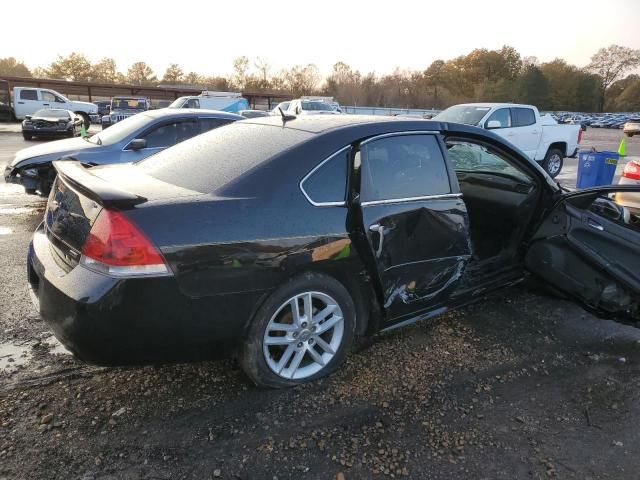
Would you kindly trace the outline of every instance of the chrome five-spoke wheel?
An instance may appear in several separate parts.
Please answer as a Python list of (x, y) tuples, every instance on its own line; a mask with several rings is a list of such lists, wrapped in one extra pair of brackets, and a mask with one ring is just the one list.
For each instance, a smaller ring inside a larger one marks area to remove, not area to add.
[(263, 346), (264, 359), (271, 371), (283, 379), (296, 380), (304, 379), (318, 373), (332, 360), (342, 343), (344, 335), (344, 316), (339, 304), (329, 295), (316, 291), (307, 291), (296, 295), (286, 300), (276, 311), (271, 318), (264, 331)]

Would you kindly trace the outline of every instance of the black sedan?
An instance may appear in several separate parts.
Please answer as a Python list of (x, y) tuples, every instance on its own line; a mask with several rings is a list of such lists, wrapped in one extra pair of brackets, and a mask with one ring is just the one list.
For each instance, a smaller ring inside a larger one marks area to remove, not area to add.
[(25, 140), (30, 140), (34, 137), (67, 137), (71, 138), (80, 135), (83, 121), (82, 117), (68, 110), (62, 109), (41, 109), (36, 111), (33, 115), (26, 115), (22, 123), (22, 133)]
[(614, 186), (564, 193), (534, 161), (490, 132), (469, 126), (429, 121), (343, 116), (274, 117), (237, 122), (174, 146), (137, 164), (86, 168), (76, 162), (54, 162), (59, 173), (42, 224), (35, 232), (28, 255), (28, 280), (42, 316), (63, 344), (82, 359), (103, 365), (198, 359), (222, 345), (234, 347), (248, 376), (260, 386), (290, 386), (322, 377), (339, 367), (356, 337), (430, 318), (521, 280), (529, 271), (601, 314), (638, 317), (640, 286), (640, 233), (635, 215), (615, 202), (615, 191), (640, 191), (640, 187)]

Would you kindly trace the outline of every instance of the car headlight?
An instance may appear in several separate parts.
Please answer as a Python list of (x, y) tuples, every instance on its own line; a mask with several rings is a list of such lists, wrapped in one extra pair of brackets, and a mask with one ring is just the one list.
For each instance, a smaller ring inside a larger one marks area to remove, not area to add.
[(37, 176), (38, 174), (38, 170), (35, 168), (29, 168), (31, 169), (26, 169), (22, 171), (22, 174), (25, 176)]

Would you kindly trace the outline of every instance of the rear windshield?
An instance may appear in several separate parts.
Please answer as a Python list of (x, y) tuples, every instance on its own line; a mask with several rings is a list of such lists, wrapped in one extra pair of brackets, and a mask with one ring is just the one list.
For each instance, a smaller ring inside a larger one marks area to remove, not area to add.
[(311, 137), (310, 133), (292, 129), (273, 126), (247, 123), (243, 121), (224, 126), (171, 147), (136, 164), (150, 175), (160, 180), (202, 193), (213, 193), (275, 155), (303, 142)]
[(459, 123), (473, 125), (477, 125), (482, 119), (491, 109), (491, 107), (468, 105), (459, 105), (448, 108), (434, 117), (434, 120), (445, 122)]

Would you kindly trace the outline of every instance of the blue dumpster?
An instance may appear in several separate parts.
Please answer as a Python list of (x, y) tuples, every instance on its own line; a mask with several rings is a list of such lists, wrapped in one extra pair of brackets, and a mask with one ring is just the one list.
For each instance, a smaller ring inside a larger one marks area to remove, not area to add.
[(619, 158), (619, 153), (608, 151), (580, 151), (578, 159), (577, 188), (586, 188), (596, 186), (612, 184)]

